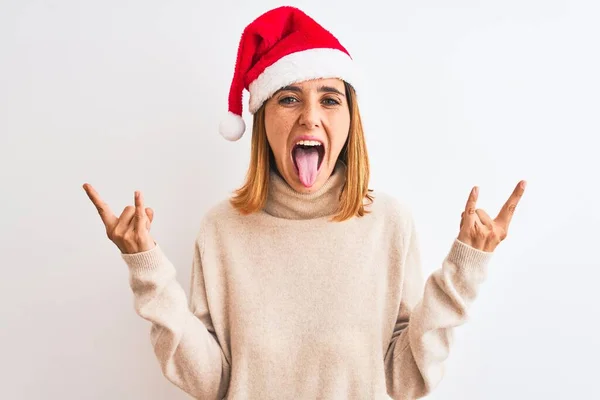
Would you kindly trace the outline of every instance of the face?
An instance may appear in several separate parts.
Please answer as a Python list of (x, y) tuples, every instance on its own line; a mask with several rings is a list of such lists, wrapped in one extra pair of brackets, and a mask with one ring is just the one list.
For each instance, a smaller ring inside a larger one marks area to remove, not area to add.
[[(318, 79), (298, 83), (279, 89), (265, 104), (265, 123), (267, 138), (273, 152), (278, 171), (293, 189), (302, 193), (310, 193), (318, 190), (327, 180), (332, 173), (339, 155), (348, 137), (350, 124), (350, 112), (345, 93), (344, 81), (338, 79)], [(313, 147), (314, 142), (304, 142), (298, 150), (296, 145), (303, 138), (320, 142), (321, 146)]]

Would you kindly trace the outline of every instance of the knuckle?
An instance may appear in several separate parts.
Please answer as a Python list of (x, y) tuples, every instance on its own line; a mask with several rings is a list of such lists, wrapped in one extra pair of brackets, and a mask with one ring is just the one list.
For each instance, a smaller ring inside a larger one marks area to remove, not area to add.
[(120, 230), (118, 228), (118, 226), (116, 227), (112, 230), (111, 235), (113, 238), (117, 238), (120, 237)]
[(135, 231), (131, 228), (125, 231), (123, 235), (123, 238), (129, 241), (135, 236)]
[(493, 236), (492, 237), (493, 239), (498, 241), (502, 241), (506, 235), (506, 233), (504, 229), (500, 227), (495, 229), (492, 232)]
[(488, 240), (493, 241), (493, 242), (497, 241), (499, 237), (496, 231), (492, 230), (491, 230), (488, 235)]
[(134, 234), (130, 233), (127, 233), (124, 235), (123, 242), (130, 246), (133, 245), (134, 245), (138, 242), (137, 241)]
[(476, 231), (477, 238), (481, 240), (485, 239), (486, 238), (486, 234), (483, 229), (478, 228)]
[(113, 231), (113, 235), (116, 239), (121, 240), (125, 239), (126, 231), (123, 231), (123, 229), (115, 228), (114, 233)]

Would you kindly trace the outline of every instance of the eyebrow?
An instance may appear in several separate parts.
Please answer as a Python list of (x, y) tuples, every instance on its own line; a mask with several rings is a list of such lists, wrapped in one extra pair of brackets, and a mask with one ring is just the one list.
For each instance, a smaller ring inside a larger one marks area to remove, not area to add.
[[(337, 89), (333, 87), (329, 86), (321, 86), (316, 90), (319, 92), (331, 93), (335, 93), (345, 97), (345, 94), (341, 92)], [(292, 85), (288, 85), (278, 90), (273, 94), (275, 95), (282, 91), (291, 91), (293, 92), (302, 93), (302, 89), (300, 87)]]

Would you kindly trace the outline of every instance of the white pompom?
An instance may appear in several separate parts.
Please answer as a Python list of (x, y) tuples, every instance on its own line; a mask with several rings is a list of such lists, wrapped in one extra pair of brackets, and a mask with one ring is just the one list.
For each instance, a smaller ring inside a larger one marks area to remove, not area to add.
[(220, 134), (226, 139), (230, 141), (236, 141), (240, 139), (243, 135), (246, 127), (243, 118), (240, 116), (229, 111), (226, 116), (221, 120), (219, 127)]

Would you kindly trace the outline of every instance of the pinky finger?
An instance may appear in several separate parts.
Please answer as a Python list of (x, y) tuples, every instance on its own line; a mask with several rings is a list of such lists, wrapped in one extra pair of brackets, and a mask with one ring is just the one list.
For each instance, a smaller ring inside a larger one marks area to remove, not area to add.
[(154, 221), (153, 220), (154, 213), (152, 209), (153, 208), (147, 207), (145, 210), (147, 216), (150, 222)]
[(147, 230), (150, 231), (152, 222), (153, 220), (154, 213), (152, 209), (148, 207), (145, 211), (147, 216), (146, 225)]
[(143, 196), (141, 191), (136, 191), (135, 202), (135, 215), (132, 221), (134, 225), (134, 230), (139, 231), (146, 227), (146, 220), (147, 222), (146, 214), (144, 210), (144, 201)]

